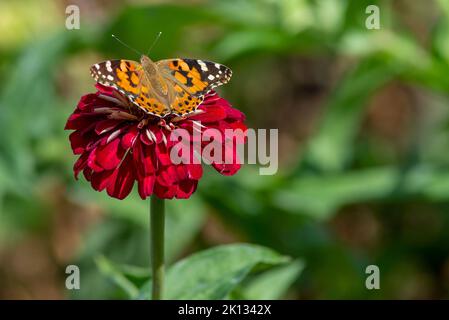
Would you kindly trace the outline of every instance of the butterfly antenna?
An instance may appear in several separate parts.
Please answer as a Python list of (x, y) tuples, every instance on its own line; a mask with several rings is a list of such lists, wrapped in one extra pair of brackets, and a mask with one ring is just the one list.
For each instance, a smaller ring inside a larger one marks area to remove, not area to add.
[(137, 50), (128, 45), (121, 40), (113, 34), (112, 33), (112, 37), (120, 43), (129, 49), (136, 53), (140, 56), (144, 55), (143, 54)]
[(148, 50), (146, 55), (148, 56), (149, 53), (159, 39), (162, 33), (163, 32), (159, 32), (152, 44)]

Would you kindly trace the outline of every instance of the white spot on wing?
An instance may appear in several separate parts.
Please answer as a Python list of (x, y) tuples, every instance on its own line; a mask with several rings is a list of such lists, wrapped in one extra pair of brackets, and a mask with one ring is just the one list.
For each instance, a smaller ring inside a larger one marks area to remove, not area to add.
[(202, 71), (208, 71), (207, 65), (201, 60), (198, 60), (198, 64), (200, 65)]
[(208, 77), (209, 80), (214, 80), (215, 79), (214, 75), (210, 74)]
[(108, 72), (112, 72), (113, 71), (111, 67), (111, 61), (107, 61), (106, 64), (106, 68)]

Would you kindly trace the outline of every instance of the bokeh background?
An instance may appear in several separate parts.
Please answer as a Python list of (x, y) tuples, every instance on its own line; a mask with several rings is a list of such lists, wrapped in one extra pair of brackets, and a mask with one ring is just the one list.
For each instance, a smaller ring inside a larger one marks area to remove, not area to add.
[[(449, 299), (449, 1), (318, 0), (105, 1), (1, 0), (0, 7), (0, 298), (86, 299), (129, 298), (148, 277), (149, 254), (148, 201), (141, 201), (135, 193), (122, 202), (92, 190), (84, 180), (75, 181), (72, 174), (73, 157), (63, 125), (82, 94), (95, 91), (88, 70), (91, 64), (110, 58), (138, 59), (134, 53), (111, 38), (112, 32), (139, 51), (145, 51), (160, 30), (164, 33), (150, 55), (155, 60), (172, 57), (192, 57), (221, 62), (234, 69), (233, 80), (219, 91), (246, 115), (251, 128), (278, 128), (280, 168), (275, 176), (259, 176), (257, 165), (246, 165), (235, 177), (223, 177), (209, 169), (191, 200), (169, 201), (167, 223), (167, 258), (170, 264), (195, 252), (222, 244), (242, 242), (260, 244), (292, 258), (290, 263), (246, 277), (227, 297), (232, 298), (349, 299)], [(65, 287), (65, 267), (71, 263), (81, 267), (81, 290), (68, 291)], [(80, 6), (81, 30), (65, 29), (65, 8), (72, 3)], [(371, 264), (380, 266), (381, 290), (365, 289), (365, 267)], [(372, 3), (380, 6), (381, 30), (367, 30), (365, 8)]]

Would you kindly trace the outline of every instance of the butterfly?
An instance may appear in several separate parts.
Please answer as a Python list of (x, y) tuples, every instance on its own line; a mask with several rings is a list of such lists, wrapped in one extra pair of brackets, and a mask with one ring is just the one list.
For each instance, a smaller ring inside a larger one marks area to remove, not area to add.
[(223, 65), (213, 62), (194, 59), (167, 59), (154, 62), (146, 55), (142, 55), (140, 62), (129, 60), (109, 60), (95, 64), (90, 68), (91, 74), (95, 81), (103, 85), (114, 88), (123, 94), (134, 104), (146, 113), (163, 118), (168, 115), (185, 116), (194, 112), (202, 102), (206, 94), (214, 88), (228, 82), (232, 75), (231, 69)]

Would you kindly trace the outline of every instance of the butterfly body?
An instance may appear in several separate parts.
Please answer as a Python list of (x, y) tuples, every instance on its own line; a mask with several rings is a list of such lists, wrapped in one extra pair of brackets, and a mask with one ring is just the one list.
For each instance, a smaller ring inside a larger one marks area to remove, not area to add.
[(206, 93), (218, 86), (228, 82), (232, 74), (231, 70), (225, 66), (214, 62), (191, 59), (170, 59), (153, 62), (149, 57), (143, 55), (139, 62), (129, 60), (110, 60), (95, 64), (91, 68), (91, 74), (96, 81), (103, 85), (115, 88), (125, 96), (138, 107), (147, 113), (155, 116), (162, 117), (172, 114), (179, 116), (184, 116), (195, 111), (203, 100)]

